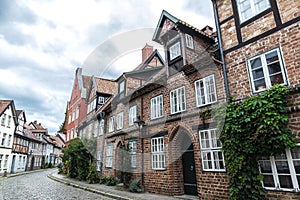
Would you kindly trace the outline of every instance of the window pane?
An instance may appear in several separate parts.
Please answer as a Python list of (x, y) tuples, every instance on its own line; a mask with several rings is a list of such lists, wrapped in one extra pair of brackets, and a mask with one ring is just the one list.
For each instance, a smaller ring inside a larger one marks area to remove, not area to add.
[(266, 86), (265, 79), (259, 79), (261, 80), (254, 81), (255, 90), (260, 90), (266, 88)]
[(282, 173), (289, 174), (290, 172), (289, 168), (288, 163), (287, 161), (275, 161), (277, 170), (278, 173)]
[(257, 13), (258, 13), (264, 10), (269, 7), (269, 0), (254, 0), (255, 9)]
[(262, 160), (264, 161), (260, 161), (261, 174), (262, 173), (272, 173), (272, 170), (270, 160)]
[(292, 180), (291, 179), (290, 175), (286, 176), (288, 175), (279, 175), (279, 180), (281, 189), (282, 188), (293, 188)]
[(280, 84), (284, 83), (283, 77), (281, 73), (270, 77), (271, 85)]
[(250, 64), (253, 71), (254, 69), (262, 67), (262, 64), (260, 56), (259, 58), (254, 59), (250, 61)]
[(259, 79), (264, 77), (264, 75), (263, 68), (258, 68), (252, 71), (253, 77), (254, 80)]
[(281, 72), (281, 68), (279, 62), (278, 62), (268, 65), (268, 70), (270, 75), (280, 72)]
[(264, 175), (264, 180), (263, 181), (264, 187), (275, 187), (275, 185), (274, 180), (272, 175)]

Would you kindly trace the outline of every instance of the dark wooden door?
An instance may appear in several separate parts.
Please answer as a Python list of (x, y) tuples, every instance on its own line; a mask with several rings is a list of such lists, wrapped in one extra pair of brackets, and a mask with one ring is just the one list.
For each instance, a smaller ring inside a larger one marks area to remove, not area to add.
[(194, 195), (198, 195), (197, 191), (196, 178), (195, 162), (194, 157), (194, 153), (193, 146), (191, 143), (191, 145), (188, 149), (183, 152), (182, 158), (183, 172), (184, 182), (184, 186), (185, 194)]

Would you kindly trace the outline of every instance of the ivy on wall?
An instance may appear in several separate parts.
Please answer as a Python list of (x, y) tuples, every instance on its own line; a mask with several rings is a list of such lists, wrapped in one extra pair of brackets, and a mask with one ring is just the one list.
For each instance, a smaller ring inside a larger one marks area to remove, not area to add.
[[(262, 186), (261, 182), (263, 178), (259, 171), (258, 160), (261, 156), (269, 156), (283, 151), (287, 148), (293, 148), (296, 144), (295, 136), (286, 127), (288, 122), (287, 109), (288, 102), (287, 97), (289, 91), (285, 86), (275, 85), (275, 86), (257, 96), (253, 96), (239, 103), (230, 102), (226, 108), (226, 113), (223, 108), (219, 108), (224, 112), (216, 112), (216, 119), (217, 123), (220, 128), (220, 137), (225, 158), (226, 169), (229, 176), (230, 192), (231, 199), (251, 199), (263, 199), (265, 195), (265, 191)], [(222, 119), (221, 114), (225, 114), (225, 122), (217, 119)]]

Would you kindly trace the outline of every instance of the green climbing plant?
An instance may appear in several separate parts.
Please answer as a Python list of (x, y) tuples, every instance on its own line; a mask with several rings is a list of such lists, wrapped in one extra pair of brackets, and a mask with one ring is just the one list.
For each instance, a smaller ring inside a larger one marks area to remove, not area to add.
[(218, 120), (225, 116), (219, 116), (225, 112), (216, 112), (216, 117), (217, 125), (222, 127), (220, 133), (220, 137), (225, 158), (226, 169), (229, 176), (230, 194), (231, 199), (237, 200), (246, 199), (250, 200), (263, 199), (265, 195), (265, 191), (261, 183), (263, 176), (259, 171), (258, 160), (261, 156), (268, 156), (282, 152), (287, 148), (293, 148), (296, 144), (295, 136), (287, 128), (288, 119), (287, 112), (287, 107), (288, 103), (287, 98), (289, 91), (285, 86), (276, 85), (257, 96), (253, 96), (239, 103), (233, 102), (227, 103), (225, 121)]

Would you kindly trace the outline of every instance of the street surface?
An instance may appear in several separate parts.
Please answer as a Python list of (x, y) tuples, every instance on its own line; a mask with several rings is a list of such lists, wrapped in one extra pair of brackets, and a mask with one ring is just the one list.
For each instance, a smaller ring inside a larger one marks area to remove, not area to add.
[(99, 199), (107, 200), (112, 199), (107, 197), (80, 189), (76, 188), (60, 183), (48, 178), (47, 175), (51, 173), (58, 171), (56, 170), (48, 170), (30, 173), (25, 175), (23, 175), (7, 178), (0, 177), (0, 200), (82, 200), (80, 199), (89, 200)]

